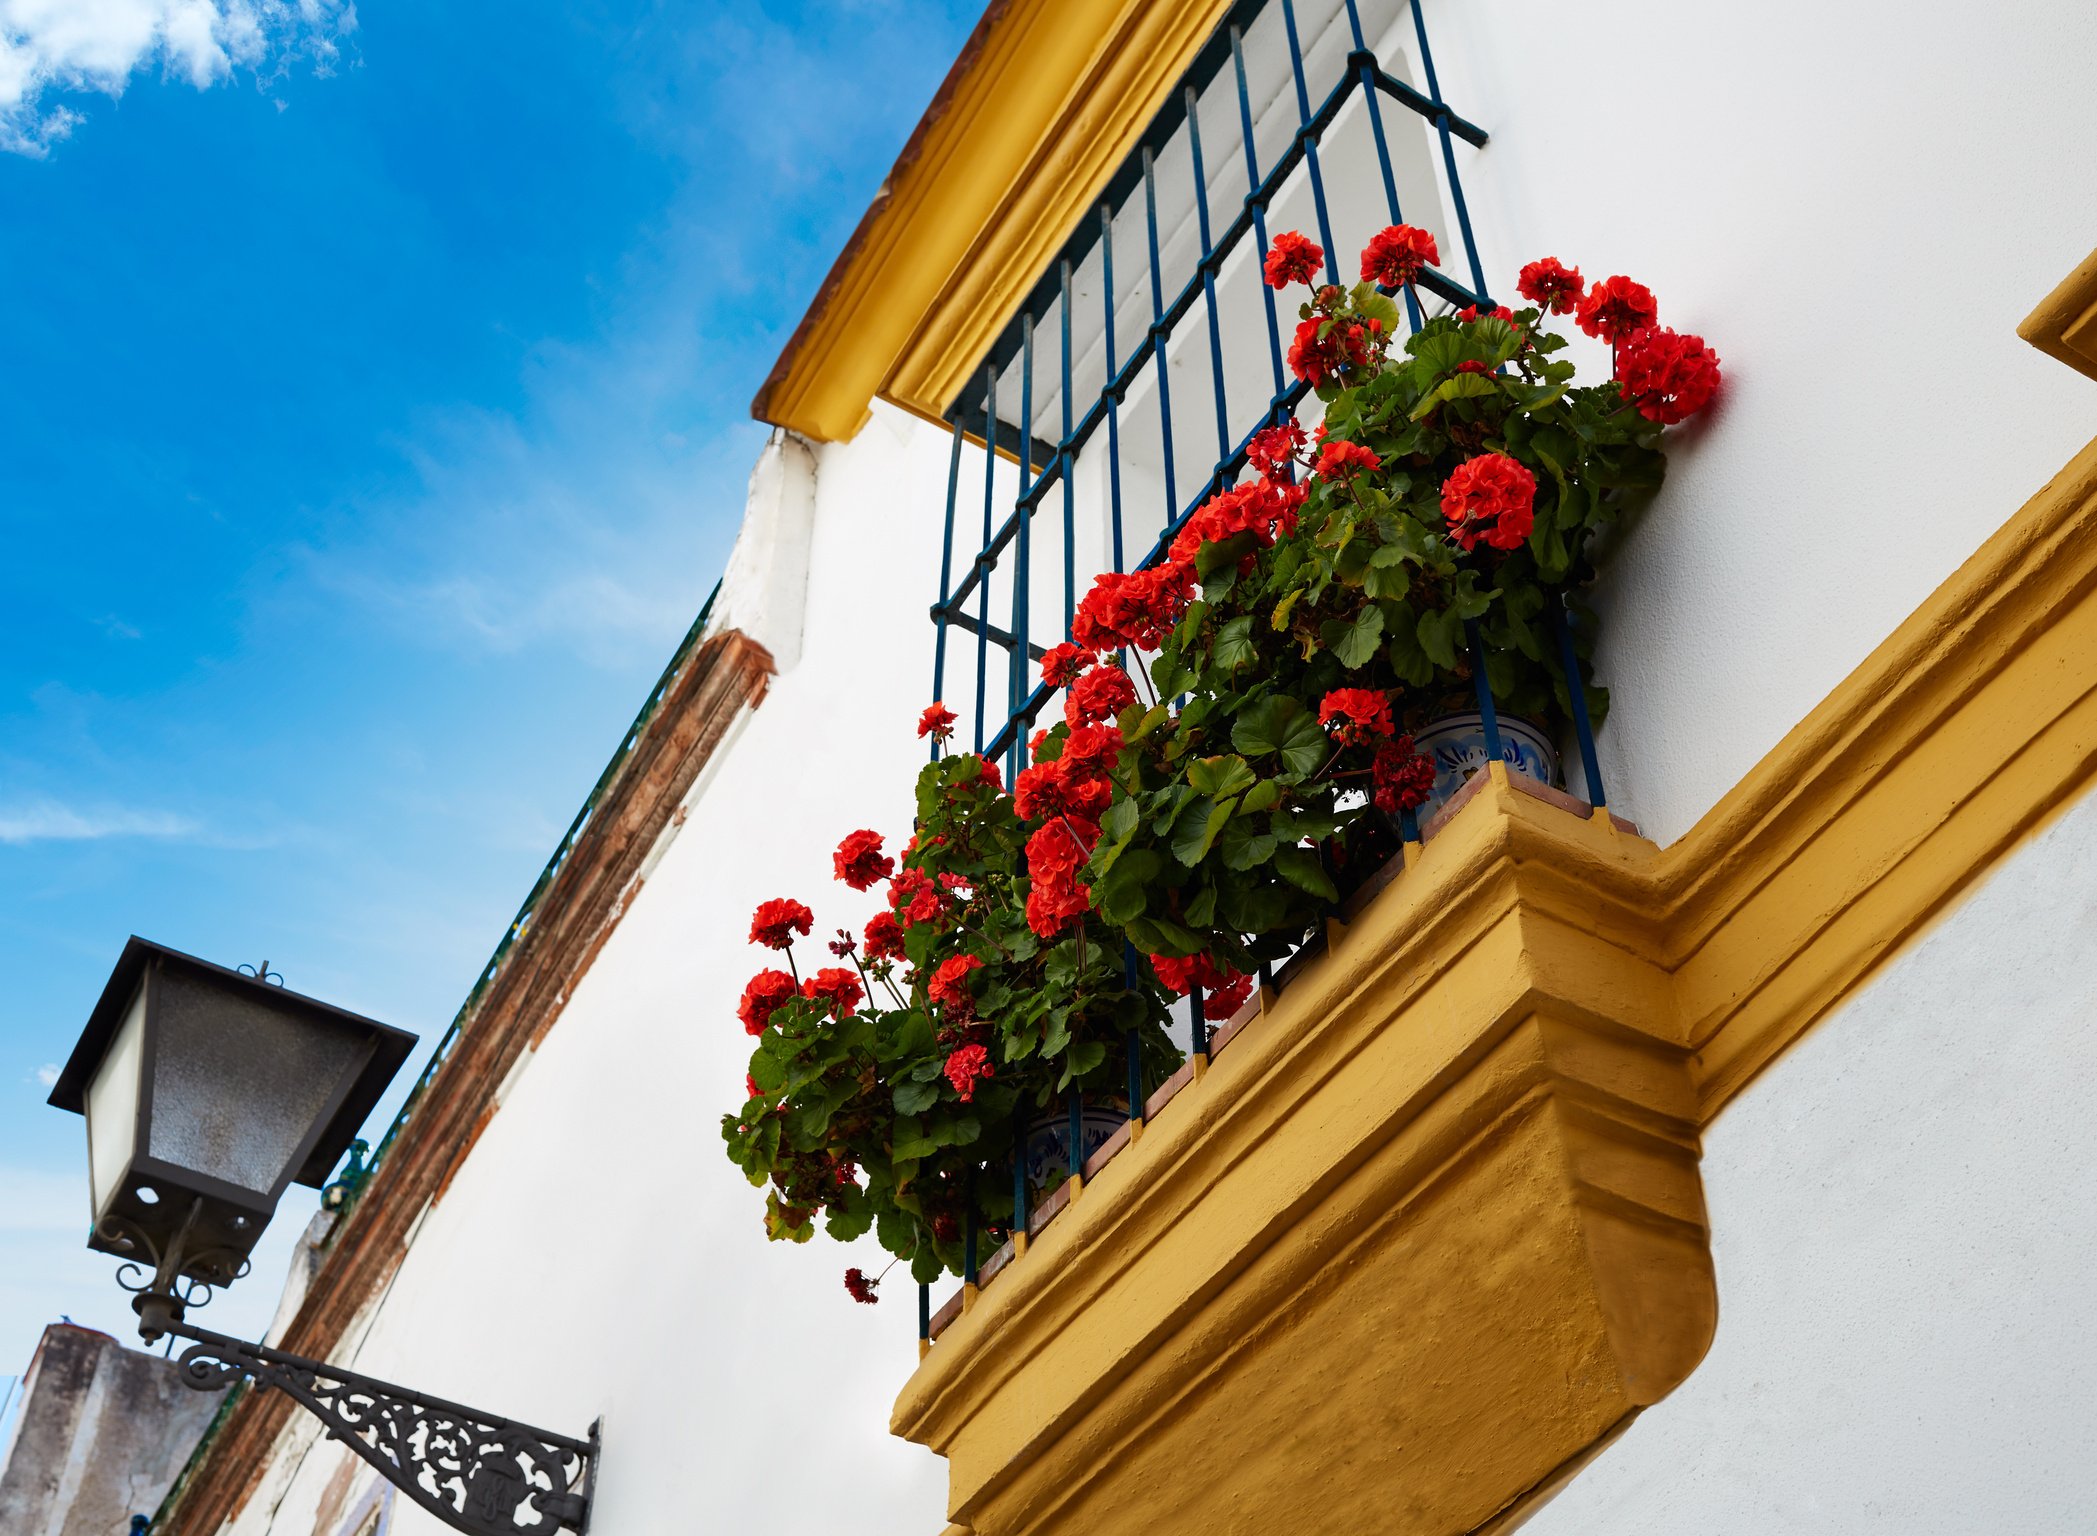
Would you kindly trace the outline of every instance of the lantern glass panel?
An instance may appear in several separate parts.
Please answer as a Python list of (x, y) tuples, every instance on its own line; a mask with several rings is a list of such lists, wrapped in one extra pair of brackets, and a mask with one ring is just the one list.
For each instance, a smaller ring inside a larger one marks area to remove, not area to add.
[(233, 990), (180, 968), (162, 967), (155, 979), (152, 1089), (147, 1151), (155, 1158), (275, 1200), (296, 1171), (294, 1165), (343, 1086), (362, 1068), (371, 1050), (369, 1030), (350, 1023), (318, 1018), (275, 1002), (261, 986)]
[(99, 1066), (86, 1094), (93, 1212), (97, 1220), (106, 1214), (134, 1154), (137, 1131), (146, 998), (143, 985), (136, 990), (123, 1022)]

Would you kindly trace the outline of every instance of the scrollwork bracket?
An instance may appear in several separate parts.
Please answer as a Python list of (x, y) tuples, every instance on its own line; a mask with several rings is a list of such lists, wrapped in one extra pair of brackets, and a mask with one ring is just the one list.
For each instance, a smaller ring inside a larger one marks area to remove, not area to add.
[(326, 1424), (328, 1432), (430, 1513), (468, 1536), (553, 1536), (563, 1529), (586, 1532), (600, 1445), (598, 1423), (583, 1441), (510, 1421), (278, 1350), (225, 1337), (170, 1319), (161, 1328), (191, 1342), (178, 1358), (184, 1382), (197, 1390), (217, 1390), (244, 1378), (282, 1391)]

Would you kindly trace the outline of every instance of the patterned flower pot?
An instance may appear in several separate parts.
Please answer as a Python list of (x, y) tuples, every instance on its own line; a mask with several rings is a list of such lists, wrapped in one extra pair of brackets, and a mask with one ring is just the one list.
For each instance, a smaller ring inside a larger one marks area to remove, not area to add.
[[(1069, 1115), (1067, 1107), (1043, 1115), (1030, 1124), (1026, 1141), (1027, 1174), (1030, 1203), (1060, 1184), (1069, 1171)], [(1081, 1157), (1090, 1158), (1127, 1119), (1126, 1110), (1106, 1105), (1086, 1105), (1081, 1112)]]
[[(1424, 825), (1476, 770), (1489, 761), (1482, 715), (1472, 710), (1439, 716), (1415, 735), (1415, 747), (1432, 760), (1436, 775), (1433, 792), (1417, 812), (1418, 822)], [(1502, 757), (1511, 769), (1554, 787), (1561, 785), (1558, 756), (1551, 742), (1534, 724), (1503, 714), (1497, 717)]]

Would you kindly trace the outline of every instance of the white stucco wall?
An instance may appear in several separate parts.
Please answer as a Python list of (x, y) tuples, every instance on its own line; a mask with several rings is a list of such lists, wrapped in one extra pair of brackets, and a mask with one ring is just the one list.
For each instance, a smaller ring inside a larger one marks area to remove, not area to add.
[(2097, 243), (2097, 139), (2089, 118), (2089, 83), (2097, 73), (2097, 8), (2082, 0), (2019, 0), (1984, 8), (1947, 0), (1776, 0), (1752, 6), (1630, 0), (1575, 7), (1541, 0), (1425, 0), (1444, 96), (1494, 137), (1461, 163), (1491, 281), (1508, 290), (1521, 262), (1554, 253), (1594, 278), (1625, 271), (1656, 291), (1663, 323), (1705, 335), (1724, 359), (1727, 385), (1718, 409), (1672, 437), (1670, 487), (1617, 557), (1609, 579), (1600, 672), (1615, 694), (1602, 762), (1612, 800), (1662, 842), (1675, 840), (2097, 431), (2097, 387), (2019, 341), (2014, 327)]
[(2087, 958), (2097, 919), (2097, 795), (2088, 797), (2000, 865), (1984, 885), (1774, 1066), (1707, 1131), (1703, 1167), (1721, 1304), (1716, 1341), (1700, 1368), (1529, 1522), (1524, 1536), (1834, 1536), (1866, 1531), (1913, 1536), (2076, 1536), (2097, 1529), (2097, 1201), (2097, 1032)]
[[(891, 1400), (916, 1362), (916, 1291), (901, 1272), (877, 1307), (854, 1306), (840, 1282), (848, 1263), (879, 1271), (886, 1258), (870, 1242), (850, 1251), (820, 1237), (808, 1249), (763, 1241), (762, 1198), (720, 1154), (719, 1115), (740, 1104), (749, 1042), (733, 1014), (744, 981), (773, 956), (747, 944), (749, 916), (760, 899), (793, 894), (815, 908), (818, 931), (800, 947), (804, 967), (836, 926), (860, 926), (875, 904), (834, 881), (829, 855), (842, 835), (864, 825), (907, 840), (913, 778), (925, 752), (913, 729), (928, 681), (928, 620), (946, 473), (945, 435), (883, 405), (855, 442), (816, 451), (810, 575), (800, 658), (716, 756), (688, 799), (689, 814), (531, 1063), (513, 1075), (501, 1107), (443, 1200), (428, 1215), (364, 1342), (342, 1364), (572, 1434), (602, 1413), (606, 1443), (593, 1536), (748, 1530), (795, 1536), (931, 1536), (944, 1524), (944, 1465), (886, 1433)], [(341, 1450), (311, 1443), (305, 1437), (232, 1530), (305, 1536)], [(443, 1529), (404, 1503), (394, 1514), (398, 1536)], [(767, 561), (768, 591), (792, 585)]]

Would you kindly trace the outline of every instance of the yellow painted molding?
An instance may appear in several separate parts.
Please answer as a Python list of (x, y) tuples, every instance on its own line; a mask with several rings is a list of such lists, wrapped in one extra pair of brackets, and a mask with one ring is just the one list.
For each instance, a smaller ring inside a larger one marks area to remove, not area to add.
[(921, 415), (937, 417), (1097, 196), (1229, 5), (1227, 0), (993, 0), (752, 405), (752, 415), (820, 440), (846, 440), (859, 430), (877, 393)]
[(2090, 378), (2097, 379), (2097, 252), (2092, 252), (2017, 328), (2020, 337)]

